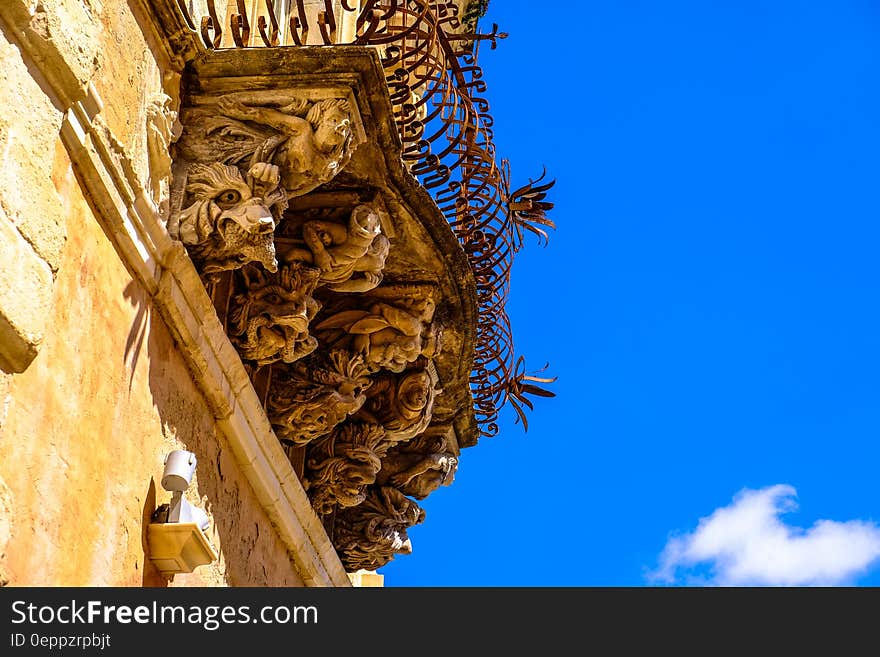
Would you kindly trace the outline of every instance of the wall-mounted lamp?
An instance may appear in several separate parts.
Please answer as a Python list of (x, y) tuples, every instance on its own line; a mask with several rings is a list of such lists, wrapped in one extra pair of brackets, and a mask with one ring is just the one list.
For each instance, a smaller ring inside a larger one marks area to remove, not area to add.
[(205, 534), (209, 527), (209, 519), (203, 510), (190, 504), (183, 496), (190, 484), (196, 468), (196, 454), (183, 450), (174, 450), (166, 456), (161, 484), (164, 489), (172, 493), (171, 502), (158, 507), (152, 516), (147, 535), (150, 554), (150, 558), (163, 575), (168, 576), (178, 573), (191, 572), (198, 566), (210, 564), (219, 557)]

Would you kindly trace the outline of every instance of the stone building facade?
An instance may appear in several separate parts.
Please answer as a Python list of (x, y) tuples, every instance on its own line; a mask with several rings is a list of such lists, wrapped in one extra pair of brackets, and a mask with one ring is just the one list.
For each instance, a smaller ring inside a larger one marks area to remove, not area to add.
[[(297, 2), (134, 0), (7, 0), (0, 16), (0, 88), (9, 105), (0, 115), (0, 517), (0, 583), (24, 586), (339, 586), (376, 584), (375, 569), (411, 549), (405, 529), (425, 519), (417, 502), (451, 480), (462, 451), (492, 432), (498, 409), (509, 401), (521, 414), (526, 394), (546, 394), (514, 359), (502, 300), (506, 274), (525, 227), (545, 237), (546, 183), (512, 191), (480, 120), (480, 102), (460, 63), (473, 57), (480, 2)], [(154, 533), (171, 494), (160, 485), (165, 458), (177, 449), (190, 452), (198, 464), (184, 498), (208, 514), (206, 557), (174, 571), (158, 556)], [(437, 124), (444, 138), (430, 141)]]

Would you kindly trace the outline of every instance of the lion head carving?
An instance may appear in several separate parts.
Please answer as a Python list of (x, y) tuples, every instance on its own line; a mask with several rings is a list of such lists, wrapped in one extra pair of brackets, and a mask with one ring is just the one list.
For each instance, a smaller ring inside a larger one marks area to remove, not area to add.
[(271, 272), (277, 271), (273, 233), (276, 223), (272, 209), (287, 201), (284, 192), (278, 188), (280, 176), (277, 166), (265, 163), (256, 163), (250, 168), (247, 182), (237, 167), (218, 163), (208, 164), (192, 164), (189, 170), (185, 190), (192, 203), (184, 209), (173, 214), (168, 224), (168, 234), (187, 245), (190, 254), (206, 273), (239, 268), (250, 262), (258, 262)]

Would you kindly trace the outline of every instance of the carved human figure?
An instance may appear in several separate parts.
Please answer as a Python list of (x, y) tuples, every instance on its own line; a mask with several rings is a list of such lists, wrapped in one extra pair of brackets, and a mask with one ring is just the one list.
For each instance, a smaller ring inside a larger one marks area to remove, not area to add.
[(177, 119), (178, 115), (173, 108), (173, 100), (165, 94), (161, 93), (152, 98), (147, 107), (147, 129), (146, 136), (149, 170), (149, 187), (152, 198), (163, 217), (167, 217), (169, 186), (172, 168), (172, 158), (169, 148), (171, 143), (181, 136), (182, 127)]
[(449, 448), (446, 438), (441, 435), (422, 434), (410, 441), (392, 447), (383, 458), (381, 470), (376, 479), (377, 485), (391, 485), (405, 494), (420, 500), (424, 498), (441, 486), (450, 484), (454, 478), (454, 474), (459, 460)]
[(218, 163), (191, 165), (188, 171), (185, 190), (192, 203), (170, 217), (167, 227), (170, 236), (183, 242), (203, 274), (238, 268), (250, 262), (258, 262), (271, 272), (277, 271), (273, 233), (275, 226), (274, 207), (287, 201), (278, 186), (279, 178), (278, 167), (260, 161), (251, 166), (245, 179), (237, 167)]
[(279, 255), (286, 262), (302, 261), (312, 264), (321, 270), (321, 283), (332, 290), (340, 292), (364, 292), (375, 288), (382, 280), (382, 273), (389, 250), (390, 243), (382, 233), (378, 214), (369, 205), (358, 205), (353, 209), (347, 226), (332, 221), (316, 220), (304, 222), (302, 229), (302, 238), (307, 248), (294, 247)]
[(365, 391), (371, 383), (361, 356), (334, 349), (324, 356), (316, 358), (317, 354), (274, 372), (267, 399), (267, 412), (278, 439), (300, 447), (328, 433), (348, 416), (360, 409), (366, 399)]
[(381, 425), (385, 431), (387, 442), (391, 444), (410, 440), (425, 430), (431, 421), (435, 397), (440, 391), (435, 387), (436, 379), (427, 366), (397, 374), (384, 374), (373, 377), (373, 384), (367, 392), (367, 400), (357, 414), (358, 419)]
[(406, 309), (383, 302), (373, 303), (368, 310), (347, 310), (336, 313), (315, 326), (319, 339), (329, 344), (349, 343), (354, 352), (363, 354), (366, 363), (372, 372), (383, 368), (398, 374), (419, 357), (433, 358), (440, 352), (442, 328), (438, 323), (429, 321), (433, 315), (434, 305), (429, 299), (423, 299), (418, 306), (412, 304)]
[(316, 513), (323, 515), (331, 512), (338, 507), (342, 508), (359, 505), (365, 499), (367, 486), (373, 483), (381, 467), (382, 446), (384, 431), (379, 425), (349, 422), (335, 427), (330, 434), (311, 443), (307, 449), (304, 477), (304, 485)]
[[(264, 155), (273, 154), (272, 161), (280, 166), (282, 171), (282, 184), (289, 198), (305, 194), (331, 179), (349, 162), (352, 152), (352, 138), (351, 111), (347, 100), (341, 99), (327, 99), (312, 103), (305, 98), (272, 96), (268, 97), (245, 92), (223, 96), (217, 103), (218, 110), (228, 118), (259, 124), (276, 132), (258, 147)], [(243, 132), (228, 124), (222, 128), (227, 135), (234, 136)]]
[(393, 487), (370, 487), (365, 500), (360, 505), (344, 509), (337, 513), (333, 538), (334, 545), (347, 571), (352, 572), (362, 569), (375, 570), (387, 564), (398, 554), (408, 554), (412, 552), (412, 545), (407, 533), (407, 529), (424, 521), (425, 511)]
[(253, 361), (260, 366), (279, 361), (291, 363), (313, 352), (318, 346), (317, 340), (309, 334), (309, 324), (321, 307), (311, 296), (318, 282), (319, 270), (298, 263), (282, 266), (279, 272), (271, 275), (249, 264), (240, 271), (245, 290), (234, 295), (231, 301), (229, 315), (229, 332), (231, 340), (243, 359)]

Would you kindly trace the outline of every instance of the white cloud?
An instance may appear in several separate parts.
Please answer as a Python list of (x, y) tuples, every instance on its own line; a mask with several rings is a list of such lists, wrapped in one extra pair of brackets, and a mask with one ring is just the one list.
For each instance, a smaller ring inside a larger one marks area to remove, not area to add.
[[(659, 559), (659, 567), (647, 577), (650, 582), (731, 586), (829, 586), (849, 584), (880, 558), (880, 528), (875, 523), (855, 520), (844, 522), (820, 520), (807, 530), (785, 524), (779, 516), (796, 508), (796, 490), (790, 486), (781, 484), (758, 490), (745, 489), (737, 494), (729, 506), (716, 509), (710, 516), (701, 519), (695, 532), (670, 538)], [(708, 564), (710, 575), (701, 579), (691, 569)]]

